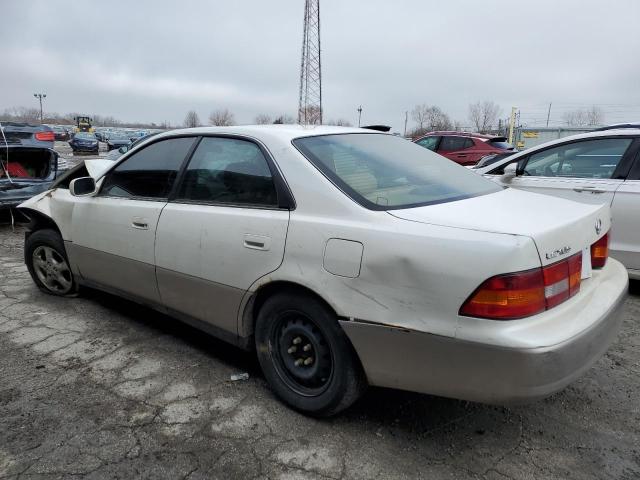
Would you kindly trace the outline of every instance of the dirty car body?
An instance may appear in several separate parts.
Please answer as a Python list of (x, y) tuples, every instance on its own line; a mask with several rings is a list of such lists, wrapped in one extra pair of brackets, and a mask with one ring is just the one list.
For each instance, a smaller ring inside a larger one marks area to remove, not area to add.
[[(43, 228), (60, 236), (59, 256), (69, 258), (61, 293), (72, 292), (72, 282), (113, 292), (166, 312), (244, 348), (255, 349), (268, 382), (280, 398), (296, 409), (315, 414), (333, 414), (355, 401), (364, 383), (489, 403), (527, 401), (549, 395), (573, 381), (604, 353), (617, 334), (628, 278), (619, 262), (606, 258), (606, 242), (611, 219), (608, 206), (583, 204), (502, 187), (424, 148), (387, 134), (342, 127), (250, 126), (189, 129), (159, 134), (115, 161), (89, 160), (48, 194), (26, 201), (20, 208), (33, 219), (25, 250), (27, 266), (41, 243), (32, 241)], [(56, 274), (55, 263), (44, 265), (41, 280)]]
[(49, 190), (59, 170), (57, 152), (48, 148), (34, 147), (9, 146), (0, 148), (0, 209), (14, 207), (26, 200), (38, 194)]

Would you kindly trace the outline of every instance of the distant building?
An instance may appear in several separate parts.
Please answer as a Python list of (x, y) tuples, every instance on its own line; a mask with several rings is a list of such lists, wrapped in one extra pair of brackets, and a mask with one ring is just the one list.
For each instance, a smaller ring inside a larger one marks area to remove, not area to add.
[(518, 150), (522, 150), (550, 141), (562, 138), (568, 136), (593, 131), (596, 127), (517, 127), (514, 132), (514, 144)]

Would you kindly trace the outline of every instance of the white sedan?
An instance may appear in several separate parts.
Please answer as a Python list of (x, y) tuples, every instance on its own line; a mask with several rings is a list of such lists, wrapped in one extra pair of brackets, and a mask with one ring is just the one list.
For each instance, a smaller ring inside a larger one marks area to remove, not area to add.
[(25, 243), (25, 260), (35, 284), (48, 294), (72, 296), (84, 285), (119, 294), (170, 314), (247, 350), (255, 350), (266, 378), (275, 393), (293, 408), (315, 415), (331, 415), (351, 405), (369, 384), (491, 403), (525, 401), (547, 396), (573, 381), (604, 353), (617, 334), (628, 278), (623, 265), (608, 257), (609, 206), (584, 204), (502, 187), (424, 148), (391, 135), (353, 128), (280, 126), (182, 129), (157, 135), (134, 148), (115, 162), (94, 159), (75, 169), (53, 189), (20, 205), (32, 221)]
[(502, 185), (565, 198), (585, 203), (610, 205), (612, 211), (613, 223), (611, 242), (611, 255), (626, 266), (631, 278), (640, 279), (640, 129), (636, 124), (635, 128), (620, 128), (614, 127), (599, 131), (567, 137), (540, 145), (515, 154), (488, 166), (473, 170), (484, 175)]

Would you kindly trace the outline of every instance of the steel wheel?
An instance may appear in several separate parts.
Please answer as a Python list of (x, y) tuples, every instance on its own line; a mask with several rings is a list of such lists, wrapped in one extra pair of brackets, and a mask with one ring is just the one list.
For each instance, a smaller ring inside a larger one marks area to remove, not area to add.
[(45, 245), (40, 245), (33, 250), (32, 257), (33, 267), (38, 278), (47, 289), (57, 294), (63, 295), (70, 292), (73, 287), (73, 278), (72, 273), (65, 258), (53, 248)]
[(332, 378), (334, 369), (334, 360), (330, 346), (322, 332), (309, 317), (300, 312), (283, 312), (272, 325), (270, 339), (271, 354), (274, 365), (279, 376), (291, 389), (303, 396), (318, 396), (326, 390)]

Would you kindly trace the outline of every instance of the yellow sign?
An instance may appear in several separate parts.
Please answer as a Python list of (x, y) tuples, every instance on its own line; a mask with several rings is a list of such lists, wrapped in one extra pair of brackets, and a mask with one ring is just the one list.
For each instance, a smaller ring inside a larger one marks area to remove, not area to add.
[(523, 137), (526, 138), (538, 138), (539, 136), (538, 132), (523, 132)]

